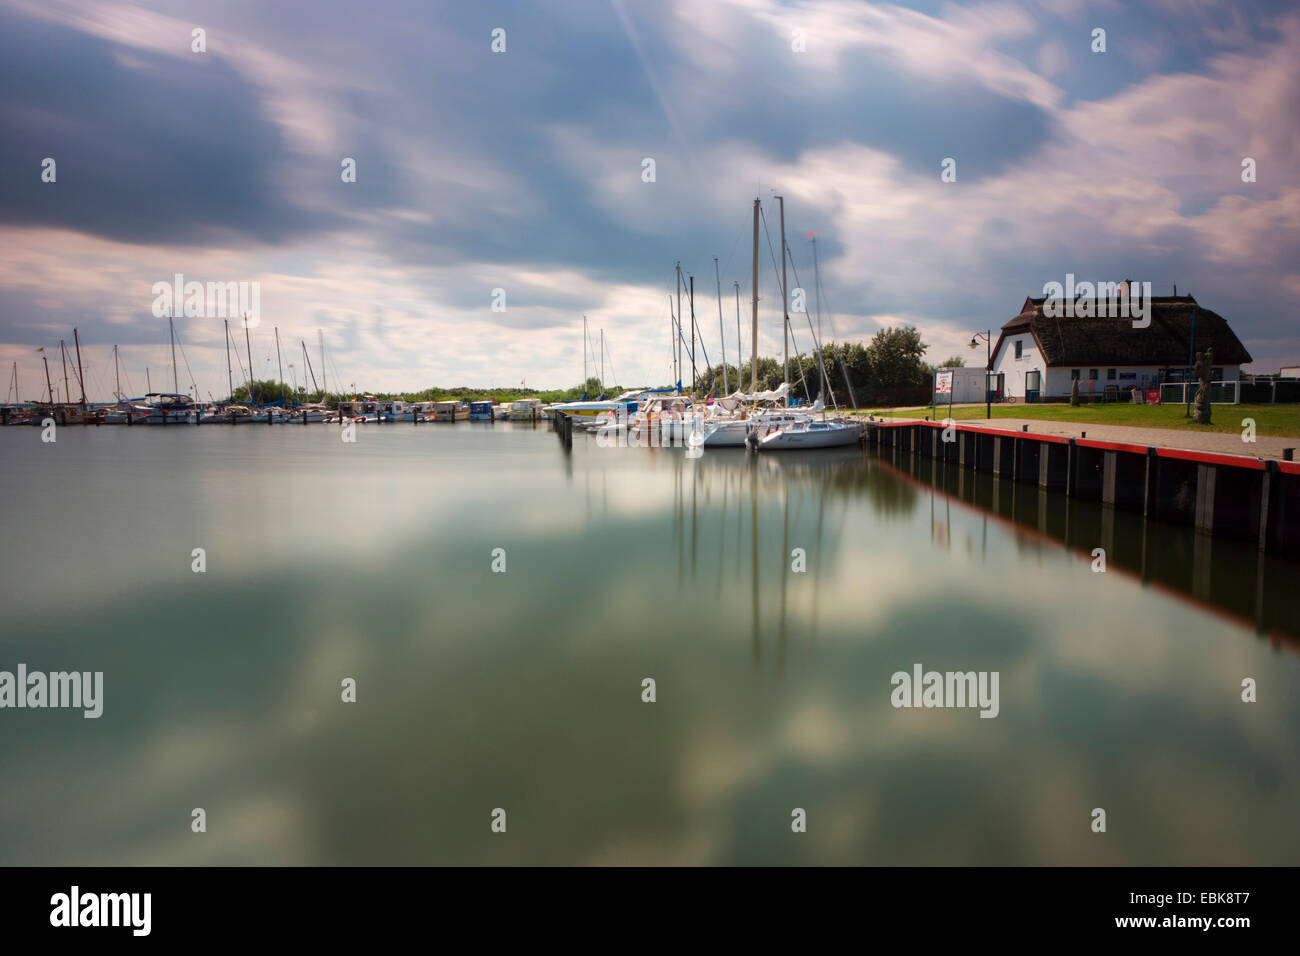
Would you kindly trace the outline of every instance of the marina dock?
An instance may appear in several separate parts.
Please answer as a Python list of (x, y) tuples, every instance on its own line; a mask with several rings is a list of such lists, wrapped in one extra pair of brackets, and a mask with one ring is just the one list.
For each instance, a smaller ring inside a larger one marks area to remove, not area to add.
[(1264, 552), (1300, 558), (1300, 461), (1269, 459), (1093, 438), (1030, 432), (1026, 424), (1018, 431), (1003, 428), (921, 421), (874, 421), (867, 424), (866, 440), (881, 447), (899, 449), (971, 470), (1133, 512), (1155, 520), (1193, 526), (1200, 533), (1251, 542)]

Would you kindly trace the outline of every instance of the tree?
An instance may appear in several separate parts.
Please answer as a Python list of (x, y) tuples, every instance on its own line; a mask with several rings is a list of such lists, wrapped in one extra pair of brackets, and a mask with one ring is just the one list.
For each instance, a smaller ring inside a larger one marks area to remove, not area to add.
[[(252, 394), (252, 403), (259, 405), (284, 400), (288, 402), (292, 402), (292, 391), (289, 386), (273, 380), (253, 381)], [(249, 403), (249, 390), (248, 383), (237, 385), (232, 398), (235, 403)]]
[(879, 386), (879, 400), (885, 404), (896, 405), (908, 401), (925, 401), (929, 393), (927, 370), (921, 359), (928, 348), (921, 340), (920, 331), (910, 325), (879, 330), (866, 349)]
[(951, 368), (960, 368), (965, 367), (965, 359), (960, 356), (951, 356), (939, 364), (938, 368), (942, 369)]

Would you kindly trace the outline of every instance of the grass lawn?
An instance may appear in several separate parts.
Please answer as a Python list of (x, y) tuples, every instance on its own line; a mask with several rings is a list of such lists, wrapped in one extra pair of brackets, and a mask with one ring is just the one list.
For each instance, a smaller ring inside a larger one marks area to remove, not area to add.
[[(1124, 403), (1101, 403), (1072, 406), (1068, 404), (1017, 404), (1011, 405), (993, 405), (992, 418), (1060, 421), (1071, 423), (1161, 428), (1228, 433), (1241, 433), (1243, 418), (1254, 418), (1257, 435), (1300, 438), (1300, 404), (1236, 405), (1213, 405), (1212, 422), (1209, 426), (1199, 425), (1185, 415), (1184, 405), (1136, 405)], [(930, 406), (874, 410), (873, 415), (889, 417), (923, 418), (930, 413)], [(985, 405), (972, 406), (954, 406), (951, 417), (957, 421), (985, 419)], [(941, 405), (937, 411), (938, 420), (943, 420), (948, 414), (947, 408)]]

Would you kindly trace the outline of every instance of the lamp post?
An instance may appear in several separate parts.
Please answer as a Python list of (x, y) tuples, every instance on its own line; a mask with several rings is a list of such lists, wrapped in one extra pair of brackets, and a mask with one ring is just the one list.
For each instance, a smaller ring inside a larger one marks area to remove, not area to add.
[(991, 360), (991, 329), (983, 333), (975, 333), (969, 344), (970, 349), (977, 349), (978, 340), (983, 339), (986, 345), (986, 365), (984, 373), (984, 379), (986, 398), (986, 419), (991, 420), (991, 399), (989, 393), (989, 379)]

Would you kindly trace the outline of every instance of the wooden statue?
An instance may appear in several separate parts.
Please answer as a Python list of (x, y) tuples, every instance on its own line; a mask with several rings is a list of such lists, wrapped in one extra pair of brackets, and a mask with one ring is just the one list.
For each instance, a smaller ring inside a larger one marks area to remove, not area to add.
[(1194, 419), (1197, 423), (1207, 425), (1211, 424), (1211, 406), (1210, 397), (1212, 366), (1212, 349), (1208, 349), (1197, 357), (1196, 372), (1199, 382), (1199, 386), (1195, 395), (1193, 410)]

